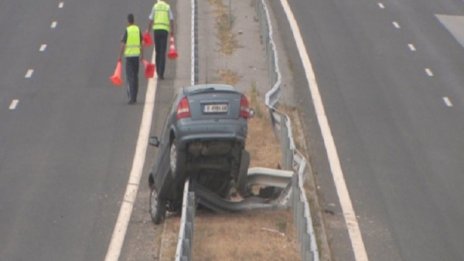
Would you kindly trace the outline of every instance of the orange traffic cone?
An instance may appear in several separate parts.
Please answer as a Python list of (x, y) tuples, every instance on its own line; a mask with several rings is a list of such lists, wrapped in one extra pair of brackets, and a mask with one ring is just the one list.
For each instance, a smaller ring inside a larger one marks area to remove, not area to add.
[(153, 42), (153, 41), (149, 32), (148, 31), (144, 33), (143, 36), (143, 42), (144, 46), (150, 46)]
[(146, 60), (143, 60), (143, 61), (145, 68), (145, 76), (148, 80), (148, 78), (152, 78), (154, 76), (155, 66), (154, 64), (150, 63)]
[(113, 75), (109, 77), (109, 78), (113, 85), (118, 86), (120, 86), (122, 83), (121, 77), (122, 67), (122, 62), (119, 58), (115, 69)]
[(170, 44), (169, 48), (168, 57), (171, 59), (176, 59), (178, 56), (178, 54), (176, 50), (175, 45), (174, 37), (172, 35), (170, 38)]

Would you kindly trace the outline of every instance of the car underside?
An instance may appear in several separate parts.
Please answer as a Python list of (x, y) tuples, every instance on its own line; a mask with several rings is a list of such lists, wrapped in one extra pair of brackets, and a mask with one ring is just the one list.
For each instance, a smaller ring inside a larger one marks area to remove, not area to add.
[(193, 177), (195, 181), (214, 192), (222, 196), (226, 196), (232, 186), (236, 185), (239, 176), (240, 160), (244, 145), (243, 143), (235, 141), (206, 141), (200, 142), (196, 141), (187, 145), (187, 151), (186, 172), (187, 176)]

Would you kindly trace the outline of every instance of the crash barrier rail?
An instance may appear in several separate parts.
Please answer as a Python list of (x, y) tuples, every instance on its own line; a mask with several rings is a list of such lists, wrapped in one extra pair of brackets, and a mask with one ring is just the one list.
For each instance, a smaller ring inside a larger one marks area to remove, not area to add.
[(190, 191), (190, 186), (188, 178), (184, 185), (184, 189), (182, 205), (182, 213), (179, 231), (179, 235), (178, 240), (176, 251), (176, 261), (183, 261), (192, 260), (192, 249), (194, 229), (194, 221), (196, 209), (196, 204), (195, 193)]
[[(195, 194), (190, 191), (189, 181), (188, 179), (184, 185), (184, 195), (182, 209), (182, 216), (179, 228), (179, 233), (176, 251), (176, 261), (181, 261), (192, 260), (192, 249), (194, 229), (194, 222), (196, 206)], [(198, 11), (197, 6), (197, 0), (191, 0), (191, 85), (197, 84), (199, 76), (198, 69), (198, 41), (197, 43), (198, 35), (198, 21), (197, 17)]]
[(314, 230), (310, 209), (304, 188), (304, 175), (309, 169), (308, 163), (302, 154), (296, 149), (294, 144), (290, 119), (286, 114), (281, 112), (277, 109), (282, 87), (281, 80), (281, 74), (278, 63), (278, 54), (273, 37), (273, 29), (266, 0), (256, 0), (256, 9), (261, 31), (261, 39), (266, 51), (268, 63), (269, 81), (274, 86), (265, 94), (265, 103), (269, 111), (273, 128), (280, 142), (282, 154), (282, 168), (287, 169), (293, 169), (297, 175), (294, 175), (292, 182), (292, 197), (291, 204), (295, 225), (297, 230), (300, 247), (300, 252), (302, 260), (306, 260), (319, 261), (319, 253)]
[(198, 22), (197, 15), (198, 11), (197, 6), (197, 0), (191, 0), (191, 85), (197, 84), (199, 76), (198, 53)]
[(262, 187), (269, 187), (281, 190), (281, 192), (277, 194), (269, 195), (262, 197), (256, 195), (248, 197), (246, 197), (239, 201), (231, 200), (226, 199), (211, 191), (200, 184), (195, 184), (194, 190), (198, 205), (199, 204), (218, 213), (226, 213), (241, 212), (255, 210), (269, 210), (286, 209), (291, 196), (291, 182), (294, 175), (294, 171), (256, 167), (254, 168), (249, 168), (246, 187), (251, 189), (254, 185), (258, 185)]

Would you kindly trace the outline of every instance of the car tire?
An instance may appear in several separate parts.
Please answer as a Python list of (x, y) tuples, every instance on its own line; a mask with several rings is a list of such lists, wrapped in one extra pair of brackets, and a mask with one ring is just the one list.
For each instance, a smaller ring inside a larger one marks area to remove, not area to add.
[(185, 166), (185, 155), (183, 155), (179, 149), (178, 149), (176, 140), (175, 138), (171, 141), (170, 145), (169, 154), (169, 162), (170, 170), (174, 177), (183, 178)]
[(158, 193), (154, 188), (152, 185), (150, 189), (149, 206), (149, 210), (152, 221), (154, 224), (158, 224), (162, 223), (165, 217), (166, 211), (166, 203), (165, 201), (160, 199)]
[(248, 151), (244, 150), (243, 150), (241, 154), (241, 158), (238, 176), (237, 181), (237, 189), (239, 193), (243, 196), (246, 196), (248, 193), (247, 188), (247, 184), (248, 170), (250, 163), (250, 155)]
[(170, 169), (172, 173), (175, 173), (177, 169), (177, 163), (178, 165), (177, 156), (178, 155), (177, 150), (176, 142), (174, 139), (171, 143), (170, 147), (169, 158)]

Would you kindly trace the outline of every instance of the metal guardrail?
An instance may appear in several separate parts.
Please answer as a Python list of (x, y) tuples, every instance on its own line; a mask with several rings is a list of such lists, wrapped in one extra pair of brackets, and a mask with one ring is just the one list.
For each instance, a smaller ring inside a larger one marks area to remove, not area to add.
[[(308, 164), (304, 157), (295, 147), (292, 134), (291, 122), (289, 116), (277, 110), (281, 89), (281, 75), (278, 63), (278, 56), (272, 34), (273, 30), (267, 5), (265, 0), (256, 0), (256, 11), (260, 22), (261, 30), (261, 40), (266, 49), (268, 63), (269, 81), (274, 86), (266, 93), (265, 100), (266, 106), (268, 107), (274, 131), (279, 139), (282, 152), (282, 168), (294, 171), (298, 174), (293, 176), (292, 183), (291, 205), (297, 230), (300, 246), (301, 260), (305, 260), (319, 261), (319, 253), (317, 245), (309, 206), (303, 186), (304, 177)], [(187, 181), (184, 187), (184, 195), (181, 224), (180, 223), (178, 243), (176, 253), (176, 260), (180, 261), (192, 259), (192, 249), (196, 201), (194, 193), (189, 190), (189, 182)], [(191, 36), (192, 47), (191, 54), (191, 82), (193, 86), (198, 80), (198, 58), (197, 25), (197, 0), (191, 0), (191, 8), (192, 12), (191, 25), (192, 23)]]
[(190, 187), (189, 180), (186, 180), (184, 187), (182, 213), (180, 225), (179, 232), (178, 242), (176, 250), (176, 261), (183, 261), (192, 260), (192, 249), (194, 229), (194, 221), (196, 209), (196, 204), (195, 193), (190, 191)]
[[(175, 261), (183, 261), (192, 260), (192, 249), (194, 229), (194, 223), (196, 204), (195, 194), (190, 191), (189, 181), (188, 179), (184, 185), (184, 192), (182, 212), (182, 216), (179, 229), (179, 234), (177, 243), (176, 256)], [(197, 0), (191, 0), (191, 84), (193, 85), (197, 83), (199, 78), (198, 69), (199, 68), (198, 63), (198, 22), (197, 16), (198, 12), (197, 6)]]
[(265, 102), (270, 114), (272, 125), (279, 139), (282, 152), (282, 167), (285, 169), (292, 169), (297, 173), (292, 180), (292, 195), (291, 206), (293, 210), (294, 221), (298, 232), (298, 237), (300, 245), (300, 251), (302, 260), (306, 260), (319, 261), (319, 253), (317, 244), (310, 210), (303, 185), (304, 181), (304, 176), (307, 170), (308, 166), (307, 162), (303, 155), (296, 149), (294, 144), (290, 118), (285, 114), (277, 110), (281, 89), (281, 73), (279, 67), (278, 53), (273, 38), (273, 31), (268, 8), (265, 0), (256, 0), (256, 10), (261, 30), (261, 39), (266, 51), (268, 63), (269, 81), (274, 86), (265, 94)]
[(198, 81), (199, 77), (199, 69), (198, 48), (198, 21), (197, 17), (198, 11), (198, 7), (197, 0), (191, 0), (191, 85), (195, 85)]

